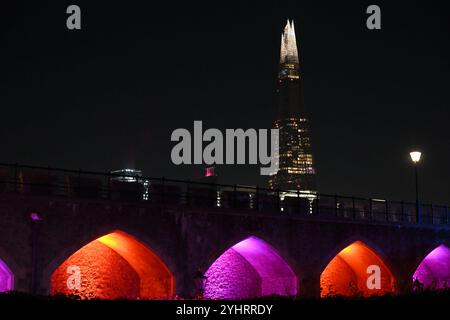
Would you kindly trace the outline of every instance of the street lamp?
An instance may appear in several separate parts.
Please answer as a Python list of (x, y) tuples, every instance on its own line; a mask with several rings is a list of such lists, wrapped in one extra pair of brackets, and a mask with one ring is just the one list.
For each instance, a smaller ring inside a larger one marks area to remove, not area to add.
[(36, 293), (38, 281), (37, 280), (37, 272), (38, 268), (37, 264), (38, 258), (38, 245), (39, 225), (42, 220), (42, 217), (36, 212), (31, 212), (30, 216), (32, 223), (32, 262), (31, 285), (31, 289), (32, 293)]
[(195, 286), (196, 292), (196, 296), (195, 298), (199, 300), (203, 300), (204, 298), (204, 290), (208, 277), (207, 277), (199, 270), (195, 273), (193, 278)]
[(419, 223), (420, 221), (420, 216), (419, 209), (420, 211), (419, 204), (419, 200), (418, 181), (418, 163), (420, 162), (421, 156), (421, 152), (419, 151), (414, 151), (410, 152), (410, 157), (414, 164), (415, 176), (416, 196), (416, 223)]

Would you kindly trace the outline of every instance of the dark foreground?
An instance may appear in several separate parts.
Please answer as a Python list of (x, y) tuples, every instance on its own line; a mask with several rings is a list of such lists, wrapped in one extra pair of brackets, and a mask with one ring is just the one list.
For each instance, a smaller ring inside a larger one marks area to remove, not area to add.
[(280, 318), (287, 319), (305, 318), (306, 314), (314, 314), (314, 318), (321, 316), (325, 316), (334, 318), (341, 317), (360, 319), (378, 317), (378, 318), (391, 317), (395, 312), (403, 317), (434, 316), (441, 318), (447, 318), (450, 311), (450, 290), (438, 292), (423, 292), (406, 295), (377, 297), (367, 299), (351, 298), (307, 299), (303, 298), (287, 299), (282, 298), (228, 301), (182, 300), (144, 301), (114, 300), (116, 301), (96, 300), (83, 301), (64, 297), (57, 297), (39, 296), (17, 293), (0, 294), (0, 310), (4, 310), (10, 307), (19, 312), (44, 312), (48, 316), (61, 319), (62, 313), (73, 316), (82, 317), (93, 312), (100, 312), (103, 316), (112, 314), (113, 318), (125, 317), (129, 320), (137, 318), (154, 319), (274, 319)]
[[(351, 298), (340, 297), (320, 299), (297, 297), (285, 297), (275, 296), (267, 298), (259, 298), (248, 300), (234, 300), (243, 302), (276, 301), (301, 302), (322, 304), (347, 303), (382, 303), (391, 302), (414, 301), (437, 300), (445, 300), (450, 299), (450, 288), (445, 290), (425, 291), (402, 295), (395, 295), (375, 296), (368, 298), (359, 298), (361, 297)], [(0, 301), (13, 302), (63, 303), (74, 304), (94, 304), (98, 303), (111, 304), (118, 303), (141, 304), (157, 302), (159, 303), (164, 302), (170, 303), (191, 302), (211, 303), (214, 302), (227, 302), (218, 300), (214, 301), (210, 300), (184, 299), (162, 300), (155, 301), (153, 300), (98, 300), (94, 299), (90, 300), (81, 300), (76, 296), (54, 296), (38, 295), (16, 292), (10, 292), (6, 293), (0, 293)]]

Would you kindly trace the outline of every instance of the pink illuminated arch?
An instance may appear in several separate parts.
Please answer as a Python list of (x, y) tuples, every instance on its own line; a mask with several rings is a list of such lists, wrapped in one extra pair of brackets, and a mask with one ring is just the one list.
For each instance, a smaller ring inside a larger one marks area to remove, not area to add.
[(297, 294), (297, 279), (295, 274), (290, 267), (271, 246), (257, 237), (252, 236), (233, 246), (222, 254), (211, 266), (205, 274), (204, 293), (205, 298), (210, 299), (244, 299), (275, 295), (284, 296), (292, 296)]
[(420, 264), (412, 277), (414, 282), (418, 281), (425, 289), (439, 289), (450, 288), (450, 249), (444, 245), (440, 245), (428, 254)]
[(0, 292), (5, 292), (13, 290), (14, 284), (14, 277), (12, 272), (4, 262), (0, 259)]

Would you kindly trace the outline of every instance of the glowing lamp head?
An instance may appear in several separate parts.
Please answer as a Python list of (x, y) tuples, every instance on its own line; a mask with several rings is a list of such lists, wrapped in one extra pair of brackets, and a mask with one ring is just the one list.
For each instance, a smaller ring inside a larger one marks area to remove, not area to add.
[(414, 152), (410, 152), (410, 155), (411, 159), (415, 164), (419, 162), (421, 158), (421, 152), (419, 151), (412, 151)]
[(33, 211), (30, 215), (31, 220), (34, 221), (39, 221), (43, 219), (39, 216), (39, 214), (35, 212), (34, 213)]

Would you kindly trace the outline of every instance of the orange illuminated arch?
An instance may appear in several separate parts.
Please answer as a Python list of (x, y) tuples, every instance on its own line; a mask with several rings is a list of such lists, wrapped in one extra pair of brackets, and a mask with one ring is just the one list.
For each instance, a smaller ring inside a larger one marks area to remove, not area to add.
[(93, 298), (104, 299), (154, 299), (172, 297), (174, 293), (174, 277), (172, 273), (159, 257), (150, 249), (142, 243), (128, 234), (121, 231), (115, 231), (90, 242), (72, 255), (55, 270), (51, 278), (51, 294), (75, 295), (85, 299)]
[(395, 280), (391, 272), (380, 257), (366, 245), (360, 241), (356, 241), (345, 248), (334, 257), (323, 271), (320, 278), (321, 293), (321, 297), (338, 296), (362, 296), (366, 297), (374, 295), (380, 295), (394, 293), (395, 289), (394, 286)]

